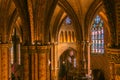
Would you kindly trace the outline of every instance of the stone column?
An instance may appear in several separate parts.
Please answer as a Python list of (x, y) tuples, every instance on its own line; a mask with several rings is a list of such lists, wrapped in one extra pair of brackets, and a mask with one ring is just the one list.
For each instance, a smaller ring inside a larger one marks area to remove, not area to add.
[(0, 80), (2, 80), (2, 75), (1, 77), (2, 73), (2, 64), (1, 59), (2, 61), (2, 57), (1, 48), (0, 51)]
[(44, 46), (34, 45), (32, 46), (26, 46), (22, 47), (22, 51), (21, 49), (22, 53), (23, 60), (22, 58), (23, 70), (23, 74), (24, 72), (23, 76), (23, 80), (47, 80), (47, 72), (48, 64), (47, 66), (48, 62), (47, 57), (48, 50), (48, 46)]
[(29, 80), (29, 73), (30, 75), (29, 70), (29, 46), (22, 46), (21, 51), (22, 62), (23, 70), (22, 74), (23, 72), (23, 80)]
[(69, 31), (67, 31), (68, 41), (69, 43), (70, 41), (70, 36)]
[[(11, 77), (12, 74), (11, 74), (11, 71), (12, 71), (11, 64), (14, 64), (12, 63), (13, 62), (13, 59), (12, 59), (13, 57), (12, 57), (12, 53), (14, 52), (12, 51), (14, 49), (12, 48), (12, 44), (10, 44), (10, 46), (9, 46), (9, 80)], [(12, 57), (12, 58), (11, 57)]]
[(91, 43), (87, 42), (87, 46), (88, 50), (87, 48), (88, 54), (88, 62), (87, 60), (88, 64), (88, 76), (92, 75), (91, 74), (90, 69), (91, 71), (90, 66), (90, 44)]
[(47, 65), (48, 67), (47, 63), (47, 59), (48, 47), (46, 46), (38, 46), (37, 45), (38, 53), (39, 59), (38, 57), (39, 61), (38, 63), (39, 69), (38, 67), (39, 73), (39, 80), (47, 80)]
[(48, 45), (48, 49), (47, 56), (47, 80), (51, 80), (51, 69), (50, 71), (51, 67), (51, 55), (50, 57), (51, 53), (50, 50), (51, 52), (51, 47), (52, 46)]
[(66, 42), (66, 40), (65, 31), (63, 31), (63, 32), (64, 41), (62, 42)]
[(16, 46), (16, 59), (17, 57), (16, 61), (17, 59), (17, 64), (20, 65), (21, 65), (21, 54), (20, 47), (20, 43), (17, 43)]
[(10, 56), (9, 50), (10, 44), (0, 44), (0, 80), (8, 80), (9, 78), (9, 68), (10, 70), (9, 66), (10, 60), (9, 56)]
[(71, 42), (73, 42), (73, 40), (72, 31), (70, 31), (71, 38)]
[(58, 63), (59, 65), (58, 60), (58, 52), (57, 54), (58, 49), (57, 46), (58, 48), (57, 42), (56, 42), (52, 44), (51, 53), (51, 80), (58, 80)]
[(78, 73), (79, 75), (82, 70), (83, 65), (82, 64), (83, 59), (82, 52), (82, 44), (79, 42), (77, 42), (77, 54), (76, 56), (77, 60), (76, 58), (77, 65)]
[(32, 76), (32, 80), (35, 80), (35, 54), (33, 53), (31, 53), (31, 64), (32, 72), (31, 70), (32, 74), (31, 72)]
[(34, 58), (35, 62), (34, 61), (35, 65), (35, 80), (38, 80), (39, 77), (38, 76), (39, 71), (38, 67), (39, 65), (38, 60), (39, 54), (37, 53), (35, 53), (35, 60)]
[(57, 43), (52, 43), (51, 52), (51, 70), (50, 68), (51, 72), (51, 80), (59, 80), (57, 78), (58, 74), (57, 70), (58, 72), (58, 57), (57, 50), (58, 52), (57, 47)]
[(34, 45), (30, 46), (29, 47), (30, 60), (29, 58), (30, 63), (29, 68), (31, 69), (29, 69), (31, 73), (30, 73), (29, 77), (30, 75), (30, 80), (38, 80), (38, 56), (36, 50), (36, 46)]
[(54, 80), (55, 74), (55, 48), (54, 43), (52, 43), (51, 54), (51, 70), (50, 68), (51, 72), (51, 80)]
[(73, 31), (71, 31), (71, 42), (75, 42), (73, 40)]
[(86, 65), (87, 67), (86, 62), (86, 56), (85, 58), (86, 55), (85, 54), (86, 50), (85, 52), (86, 47), (86, 43), (87, 42), (83, 41), (83, 59), (84, 67), (84, 71), (86, 71)]
[(58, 80), (58, 75), (59, 65), (58, 61), (59, 63), (58, 54), (58, 43), (56, 42), (55, 41), (54, 46), (55, 50), (54, 48), (55, 53), (54, 51), (55, 56), (54, 54), (55, 58), (55, 76), (54, 80)]

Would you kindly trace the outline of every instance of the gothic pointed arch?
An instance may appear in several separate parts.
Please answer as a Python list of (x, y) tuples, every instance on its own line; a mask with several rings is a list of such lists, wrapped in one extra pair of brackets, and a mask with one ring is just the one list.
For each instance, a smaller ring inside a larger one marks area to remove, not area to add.
[[(49, 33), (52, 34), (50, 31), (50, 26), (51, 28), (50, 23), (52, 19), (52, 17), (54, 13), (55, 9), (57, 5), (58, 0), (54, 0), (49, 3), (47, 0), (46, 7), (47, 5), (46, 9), (45, 13), (46, 11), (45, 16), (46, 14), (45, 19), (45, 27), (44, 32), (47, 32), (43, 35), (45, 36), (44, 39), (46, 43), (48, 41), (48, 37), (52, 37), (48, 35)], [(51, 41), (51, 40), (50, 39), (50, 41)]]
[[(85, 17), (85, 28), (86, 26), (85, 30), (85, 34), (86, 40), (89, 40), (89, 30), (91, 26), (91, 24), (93, 20), (96, 16), (97, 15), (99, 14), (104, 21), (104, 24), (107, 26), (105, 26), (109, 34), (108, 36), (110, 37), (110, 43), (112, 43), (113, 36), (112, 38), (113, 34), (114, 36), (115, 30), (114, 31), (115, 27), (114, 29), (110, 24), (109, 26), (109, 22), (106, 11), (105, 10), (104, 5), (102, 0), (97, 0), (99, 1), (94, 1), (90, 7)], [(97, 7), (96, 8), (96, 6), (97, 6)], [(101, 15), (101, 13), (102, 13), (102, 14)]]
[[(80, 41), (82, 41), (83, 37), (82, 36), (83, 33), (82, 32), (81, 24), (80, 26), (79, 20), (76, 14), (70, 4), (66, 1), (60, 0), (59, 2), (58, 0), (58, 5), (64, 10), (69, 17), (73, 20), (74, 28), (76, 32), (76, 34), (78, 34), (77, 40)], [(57, 40), (59, 29), (60, 31), (60, 27), (66, 16), (64, 16), (64, 17), (60, 23), (59, 24), (61, 25), (58, 25), (56, 31), (55, 29), (56, 33), (56, 34), (54, 38), (56, 39), (54, 40)]]
[(71, 79), (73, 75), (72, 75), (74, 71), (77, 71), (77, 58), (76, 60), (77, 56), (77, 53), (75, 49), (74, 51), (74, 49), (70, 47), (71, 48), (66, 49), (61, 55), (59, 59), (59, 64), (60, 62), (59, 67), (60, 65), (59, 75), (59, 79), (65, 79), (66, 78), (70, 80)]
[(24, 44), (31, 43), (31, 31), (30, 25), (30, 21), (29, 17), (30, 19), (29, 12), (27, 2), (27, 0), (26, 1), (22, 0), (16, 0), (18, 1), (14, 0), (13, 1), (14, 3), (18, 12), (20, 17), (22, 21), (21, 27), (23, 31), (23, 35), (24, 39), (23, 37)]

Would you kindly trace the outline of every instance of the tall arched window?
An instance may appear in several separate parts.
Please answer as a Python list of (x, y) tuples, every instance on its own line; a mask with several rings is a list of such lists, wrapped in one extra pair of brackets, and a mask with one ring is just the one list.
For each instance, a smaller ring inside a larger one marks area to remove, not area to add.
[(93, 21), (93, 23), (91, 29), (91, 43), (92, 41), (91, 49), (91, 53), (98, 54), (103, 54), (104, 52), (104, 27), (103, 29), (104, 24), (103, 20), (100, 18), (101, 17), (97, 15)]

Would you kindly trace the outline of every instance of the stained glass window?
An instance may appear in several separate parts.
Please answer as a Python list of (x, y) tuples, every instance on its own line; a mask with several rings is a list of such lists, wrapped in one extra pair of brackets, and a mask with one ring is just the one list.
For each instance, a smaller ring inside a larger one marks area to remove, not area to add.
[(100, 16), (97, 15), (93, 22), (91, 30), (91, 42), (92, 40), (91, 49), (91, 53), (98, 54), (96, 53), (100, 54), (98, 53), (103, 54), (104, 52), (104, 28), (103, 30), (104, 23), (102, 19), (101, 20)]
[(69, 25), (71, 24), (71, 20), (68, 16), (65, 20), (65, 22), (68, 26)]

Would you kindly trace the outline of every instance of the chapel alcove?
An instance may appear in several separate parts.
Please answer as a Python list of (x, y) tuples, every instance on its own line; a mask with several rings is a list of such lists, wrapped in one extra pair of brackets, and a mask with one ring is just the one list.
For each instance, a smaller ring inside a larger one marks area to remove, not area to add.
[(76, 50), (75, 50), (71, 48), (66, 50), (65, 50), (60, 57), (59, 61), (60, 59), (59, 63), (60, 61), (59, 67), (60, 65), (59, 76), (59, 80), (74, 80), (72, 79), (76, 76), (77, 72), (77, 54)]

